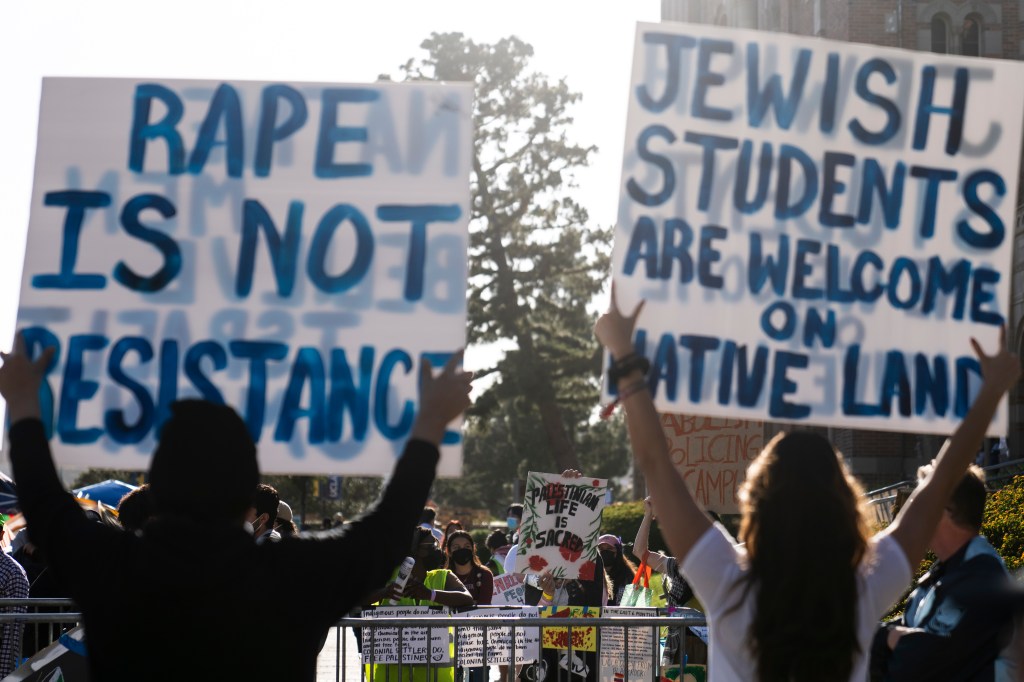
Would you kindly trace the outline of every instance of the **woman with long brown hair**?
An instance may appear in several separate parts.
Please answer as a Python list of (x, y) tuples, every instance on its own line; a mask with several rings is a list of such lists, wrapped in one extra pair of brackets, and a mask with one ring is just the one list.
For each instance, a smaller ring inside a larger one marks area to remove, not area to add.
[(633, 354), (632, 333), (643, 303), (627, 318), (617, 309), (613, 288), (612, 305), (595, 326), (595, 334), (612, 355), (634, 455), (645, 476), (659, 514), (663, 536), (707, 612), (710, 626), (710, 672), (716, 681), (860, 681), (867, 678), (867, 652), (878, 619), (905, 590), (956, 484), (970, 463), (1004, 393), (1018, 382), (1020, 361), (1005, 349), (1005, 329), (1001, 333), (998, 353), (989, 357), (971, 340), (982, 370), (983, 384), (969, 412), (939, 454), (930, 477), (918, 487), (889, 528), (871, 537), (861, 505), (861, 491), (844, 466), (840, 453), (824, 437), (804, 432), (777, 435), (751, 465), (741, 495), (742, 521), (739, 546), (701, 511), (672, 463), (659, 418), (649, 392), (643, 362)]

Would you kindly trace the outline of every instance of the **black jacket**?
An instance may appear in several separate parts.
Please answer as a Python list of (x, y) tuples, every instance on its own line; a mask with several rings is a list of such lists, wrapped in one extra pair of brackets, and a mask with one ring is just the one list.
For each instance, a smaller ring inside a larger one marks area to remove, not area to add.
[(894, 650), (890, 651), (886, 643), (889, 627), (882, 627), (876, 635), (872, 648), (872, 679), (895, 682), (906, 681), (924, 682), (928, 680), (986, 682), (996, 679), (996, 661), (1012, 637), (1014, 612), (1019, 602), (1002, 561), (982, 536), (973, 539), (945, 562), (936, 561), (922, 578), (908, 601), (906, 612), (897, 624), (922, 630), (904, 635)]
[(204, 526), (202, 509), (182, 510), (183, 516), (154, 519), (139, 536), (90, 522), (57, 477), (41, 421), (23, 419), (10, 428), (11, 455), (21, 506), (31, 528), (33, 542), (44, 550), (51, 566), (83, 612), (92, 678), (95, 682), (147, 680), (314, 680), (319, 645), (327, 629), (365, 594), (383, 585), (408, 551), (410, 532), (417, 522), (434, 479), (439, 451), (428, 442), (410, 441), (377, 505), (366, 515), (347, 526), (311, 536), (260, 545), (239, 525)]

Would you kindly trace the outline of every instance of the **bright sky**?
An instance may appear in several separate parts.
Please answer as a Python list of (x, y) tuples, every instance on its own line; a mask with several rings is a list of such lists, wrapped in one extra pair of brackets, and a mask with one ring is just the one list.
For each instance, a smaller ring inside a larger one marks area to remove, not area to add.
[[(563, 78), (584, 97), (575, 111), (577, 141), (600, 147), (591, 168), (579, 175), (579, 200), (589, 208), (593, 224), (610, 225), (615, 217), (633, 39), (636, 21), (658, 21), (660, 3), (656, 0), (604, 3), (579, 0), (526, 0), (505, 4), (475, 0), (380, 0), (367, 4), (341, 0), (293, 0), (287, 3), (258, 0), (178, 0), (173, 3), (153, 3), (136, 0), (34, 0), (0, 5), (0, 76), (4, 104), (0, 111), (4, 156), (0, 168), (0, 347), (8, 349), (14, 333), (31, 190), (41, 78), (45, 76), (90, 76), (284, 81), (373, 82), (380, 73), (397, 74), (400, 63), (423, 54), (418, 45), (432, 32), (459, 31), (481, 43), (514, 34), (535, 47), (534, 69), (554, 78)], [(466, 365), (483, 364), (469, 356)]]

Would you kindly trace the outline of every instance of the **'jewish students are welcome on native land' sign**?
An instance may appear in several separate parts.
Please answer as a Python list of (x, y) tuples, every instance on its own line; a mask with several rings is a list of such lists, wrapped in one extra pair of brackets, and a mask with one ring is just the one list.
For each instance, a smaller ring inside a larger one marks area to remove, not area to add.
[[(637, 32), (613, 265), (619, 306), (629, 312), (642, 298), (648, 302), (637, 324), (636, 347), (653, 363), (650, 377), (660, 411), (924, 432), (948, 432), (963, 417), (980, 382), (980, 370), (968, 343), (972, 335), (992, 350), (1009, 308), (1011, 250), (1024, 102), (1024, 64), (921, 53), (767, 33), (678, 24), (640, 24)], [(992, 433), (1006, 432), (1005, 401), (992, 425)]]
[(532, 472), (528, 473), (522, 525), (519, 534), (519, 546), (515, 563), (515, 572), (539, 574), (549, 570), (556, 579), (593, 579), (596, 566), (597, 540), (600, 535), (601, 515), (607, 500), (608, 488), (607, 479), (577, 478), (564, 478), (560, 475)]
[[(34, 354), (47, 345), (58, 349), (46, 378), (44, 414), (61, 465), (144, 469), (159, 425), (175, 398), (200, 397), (236, 406), (259, 445), (261, 469), (273, 473), (383, 474), (390, 471), (415, 418), (419, 370), (426, 359), (439, 368), (465, 341), (472, 94), (471, 84), (328, 84), (60, 78), (43, 80), (34, 190), (18, 321)], [(455, 429), (445, 436), (440, 473), (457, 476), (461, 466), (460, 435)]]

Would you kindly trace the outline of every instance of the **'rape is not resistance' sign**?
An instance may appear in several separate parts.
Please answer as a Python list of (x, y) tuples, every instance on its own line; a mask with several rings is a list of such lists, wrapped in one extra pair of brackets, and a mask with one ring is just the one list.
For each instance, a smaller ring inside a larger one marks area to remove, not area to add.
[[(630, 311), (642, 298), (648, 302), (637, 324), (636, 346), (652, 363), (651, 379), (660, 411), (924, 432), (949, 432), (963, 416), (981, 379), (968, 339), (973, 335), (992, 350), (1009, 309), (1010, 269), (1024, 97), (1024, 65), (1010, 61), (972, 59), (764, 33), (679, 24), (640, 24), (637, 32), (613, 265), (620, 307)], [(992, 434), (1007, 430), (1005, 401), (993, 423)]]
[[(389, 471), (411, 428), (417, 407), (417, 379), (424, 359), (439, 367), (465, 342), (472, 94), (471, 85), (426, 83), (361, 85), (58, 78), (43, 81), (34, 191), (18, 321), (34, 354), (47, 345), (58, 349), (46, 377), (45, 422), (54, 436), (58, 461), (65, 465), (144, 469), (158, 428), (174, 398), (197, 396), (235, 406), (258, 442), (263, 472), (381, 474)], [(457, 476), (461, 465), (460, 435), (455, 429), (446, 434), (440, 473)]]

